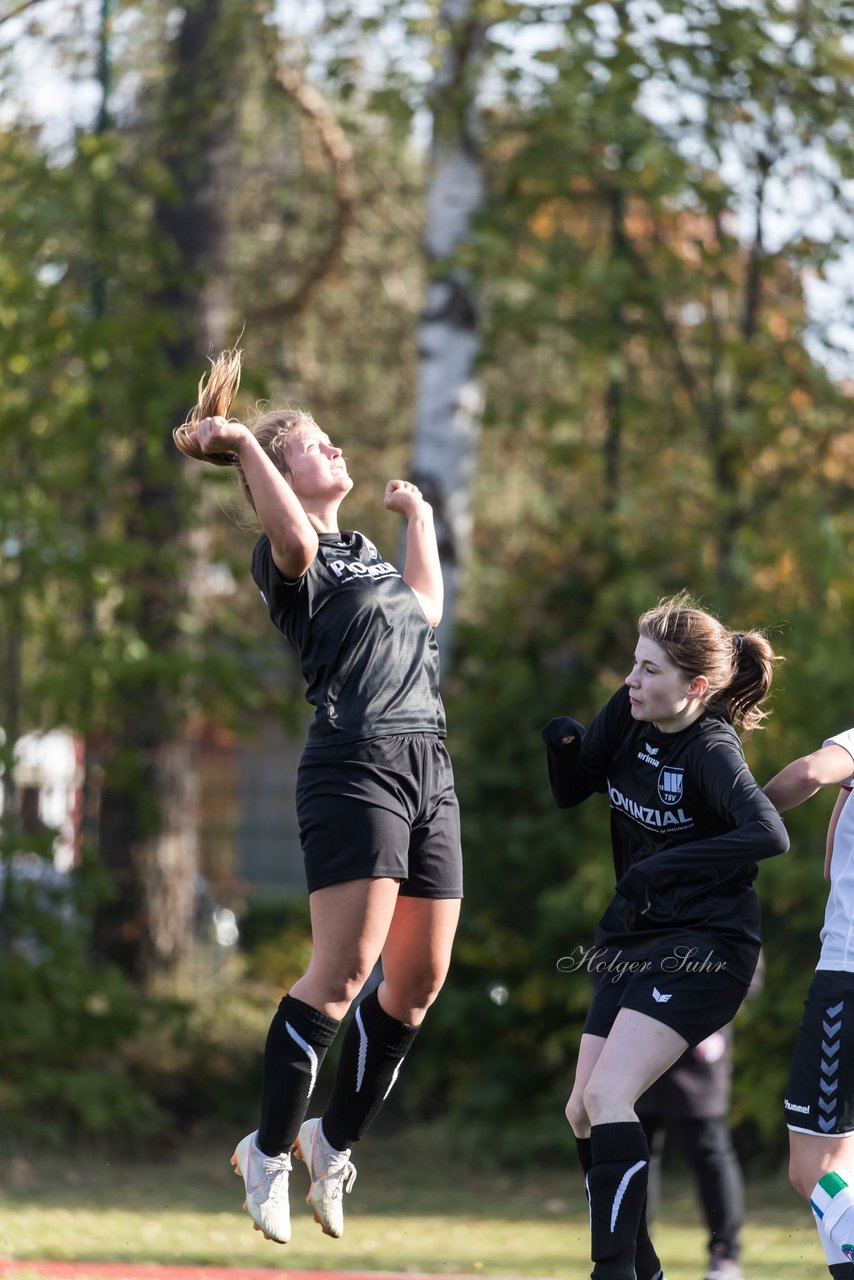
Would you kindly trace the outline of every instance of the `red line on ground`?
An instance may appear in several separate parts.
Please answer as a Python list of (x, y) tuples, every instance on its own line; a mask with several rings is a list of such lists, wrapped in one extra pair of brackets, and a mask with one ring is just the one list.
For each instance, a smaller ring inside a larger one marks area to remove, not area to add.
[[(14, 1260), (0, 1260), (0, 1276), (8, 1280), (16, 1280), (25, 1275), (44, 1276), (48, 1280), (76, 1280), (80, 1276), (91, 1277), (95, 1280), (270, 1280), (274, 1276), (282, 1280), (415, 1280), (412, 1272), (405, 1275), (381, 1272), (362, 1272), (298, 1271), (279, 1268), (257, 1268), (123, 1263), (91, 1263), (76, 1261)], [(417, 1280), (473, 1280), (470, 1276), (430, 1276), (418, 1273)]]

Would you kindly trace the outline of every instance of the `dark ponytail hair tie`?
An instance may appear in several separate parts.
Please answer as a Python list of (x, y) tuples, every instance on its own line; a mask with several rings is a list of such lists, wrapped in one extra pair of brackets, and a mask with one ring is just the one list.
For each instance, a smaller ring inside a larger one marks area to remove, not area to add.
[(743, 637), (741, 633), (732, 633), (732, 642), (734, 651), (737, 655), (742, 649)]

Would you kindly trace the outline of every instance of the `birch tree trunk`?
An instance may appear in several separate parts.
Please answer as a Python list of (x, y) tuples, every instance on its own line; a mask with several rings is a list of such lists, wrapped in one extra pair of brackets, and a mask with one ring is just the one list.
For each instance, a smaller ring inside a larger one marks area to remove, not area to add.
[(459, 252), (471, 235), (472, 223), (484, 194), (477, 98), (478, 83), (483, 62), (487, 25), (480, 0), (442, 0), (436, 44), (441, 58), (432, 88), (433, 135), (424, 248), (430, 274), (419, 334), (420, 362), (411, 476), (434, 509), (445, 588), (444, 616), (437, 633), (445, 671), (449, 667), (459, 581), (471, 539), (471, 496), (482, 407), (482, 392), (474, 371), (480, 343), (478, 305), (468, 274), (459, 264)]

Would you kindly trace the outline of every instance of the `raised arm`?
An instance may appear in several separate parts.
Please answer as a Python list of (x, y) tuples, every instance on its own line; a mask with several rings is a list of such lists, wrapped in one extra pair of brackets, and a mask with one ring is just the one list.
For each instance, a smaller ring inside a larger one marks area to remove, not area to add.
[[(851, 781), (854, 770), (854, 758), (849, 750), (838, 742), (830, 741), (817, 750), (790, 763), (766, 784), (765, 793), (780, 812), (800, 804), (825, 786), (838, 785), (842, 788), (838, 795), (829, 821), (825, 846), (824, 877), (829, 882), (834, 839), (837, 822), (850, 793), (849, 787), (842, 785)], [(850, 740), (850, 734), (845, 734), (846, 740)]]
[(432, 507), (425, 501), (417, 487), (409, 482), (397, 479), (389, 481), (385, 491), (384, 504), (387, 509), (398, 512), (407, 519), (406, 553), (402, 577), (415, 595), (430, 625), (435, 628), (442, 619), (444, 596), (444, 584), (434, 524)]
[(796, 806), (812, 796), (824, 786), (842, 784), (854, 774), (854, 760), (847, 749), (835, 742), (831, 742), (814, 752), (798, 759), (786, 766), (765, 785), (764, 790), (766, 795), (780, 812)]
[(559, 808), (569, 808), (579, 803), (591, 793), (585, 776), (579, 765), (582, 744), (585, 733), (585, 727), (571, 717), (561, 716), (549, 721), (541, 731), (541, 737), (547, 748), (547, 761), (549, 781), (554, 800)]
[(628, 712), (627, 692), (623, 688), (592, 719), (588, 728), (569, 716), (559, 716), (549, 721), (540, 733), (547, 750), (548, 774), (553, 798), (560, 809), (575, 807), (593, 793), (604, 793), (607, 789), (607, 772), (610, 755), (609, 743), (615, 740), (623, 729)]
[(195, 431), (195, 439), (205, 453), (234, 453), (238, 455), (258, 518), (270, 541), (273, 560), (280, 573), (288, 580), (296, 580), (306, 572), (317, 553), (318, 536), (291, 487), (246, 426), (220, 417), (202, 419)]

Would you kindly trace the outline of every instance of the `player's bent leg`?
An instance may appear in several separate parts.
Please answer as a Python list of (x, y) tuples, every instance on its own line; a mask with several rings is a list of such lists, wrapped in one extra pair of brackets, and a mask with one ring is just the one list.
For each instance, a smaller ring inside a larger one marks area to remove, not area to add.
[(687, 1041), (673, 1029), (642, 1013), (624, 1007), (619, 1012), (583, 1090), (582, 1101), (590, 1120), (592, 1166), (587, 1180), (591, 1215), (591, 1250), (595, 1280), (633, 1280), (636, 1273), (638, 1234), (645, 1244), (642, 1266), (649, 1277), (661, 1276), (661, 1266), (647, 1234), (641, 1231), (641, 1219), (645, 1211), (649, 1160), (648, 1141), (634, 1111), (635, 1100), (687, 1049)]
[(572, 1129), (577, 1141), (585, 1139), (589, 1140), (590, 1132), (590, 1120), (583, 1101), (584, 1091), (606, 1043), (606, 1037), (586, 1033), (581, 1036), (573, 1086), (565, 1110), (566, 1118)]
[(849, 1189), (854, 1186), (854, 1134), (825, 1137), (789, 1129), (789, 1177), (794, 1190), (810, 1204), (831, 1275), (840, 1280), (844, 1277), (854, 1280), (854, 1266), (843, 1246), (850, 1241), (836, 1238), (845, 1232), (845, 1209), (851, 1210), (854, 1200)]
[(789, 1180), (795, 1191), (808, 1202), (813, 1188), (823, 1175), (837, 1169), (849, 1181), (854, 1183), (854, 1133), (824, 1137), (817, 1134), (801, 1132), (789, 1129)]
[(380, 1003), (389, 1016), (410, 1026), (419, 1026), (444, 983), (450, 966), (453, 943), (459, 921), (461, 902), (459, 898), (433, 898), (408, 896), (403, 892), (398, 898), (382, 953), (384, 980), (380, 989)]
[[(427, 1010), (446, 978), (461, 902), (455, 899), (421, 899), (400, 896), (383, 950), (383, 983), (360, 1002), (345, 1035), (333, 1088), (320, 1129), (312, 1130), (322, 1141), (311, 1148), (323, 1154), (325, 1144), (341, 1158), (334, 1162), (335, 1182), (343, 1186), (338, 1166), (346, 1172), (352, 1147), (365, 1136), (392, 1089)], [(323, 1189), (330, 1181), (324, 1178), (324, 1184), (312, 1185), (310, 1199), (325, 1231), (338, 1235), (340, 1195), (336, 1192), (327, 1214), (324, 1206), (329, 1200)]]
[(387, 877), (363, 878), (331, 885), (314, 891), (309, 898), (312, 934), (312, 955), (307, 971), (291, 988), (292, 995), (333, 1018), (342, 1019), (370, 975), (383, 949), (395, 910), (399, 889), (399, 882)]
[(640, 1095), (684, 1053), (689, 1043), (672, 1028), (650, 1016), (630, 1008), (621, 1008), (583, 1090), (583, 1104), (592, 1124), (624, 1122), (638, 1123), (634, 1105)]
[[(265, 1047), (261, 1116), (258, 1132), (239, 1143), (232, 1162), (246, 1183), (246, 1207), (258, 1227), (270, 1238), (285, 1243), (290, 1233), (287, 1191), (291, 1152), (301, 1130), (323, 1058), (350, 1003), (368, 977), (380, 953), (397, 898), (398, 884), (391, 878), (359, 879), (318, 889), (310, 895), (313, 941), (312, 959), (307, 972), (284, 997), (271, 1024)], [(332, 1235), (342, 1233), (333, 1217), (323, 1225)], [(326, 1162), (335, 1166), (348, 1164), (349, 1151), (343, 1159)]]

